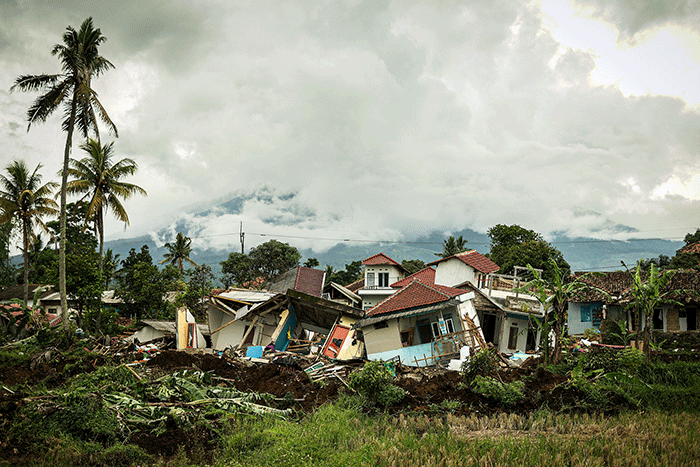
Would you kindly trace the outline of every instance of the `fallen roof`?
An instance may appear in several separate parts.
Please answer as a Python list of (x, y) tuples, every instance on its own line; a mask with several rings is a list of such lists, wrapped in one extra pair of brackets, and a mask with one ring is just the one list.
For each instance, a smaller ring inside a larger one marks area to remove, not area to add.
[(458, 259), (468, 265), (482, 273), (487, 274), (493, 273), (500, 269), (498, 265), (480, 253), (475, 250), (468, 250), (460, 253), (428, 263), (428, 266), (436, 265), (442, 262), (454, 259)]
[[(159, 331), (170, 334), (176, 334), (176, 325), (175, 321), (165, 320), (159, 320), (143, 319), (136, 323), (137, 326), (143, 324), (142, 328), (146, 326), (149, 326)], [(196, 323), (199, 330), (204, 335), (210, 335), (210, 330), (208, 324), (204, 323)]]
[(260, 316), (275, 311), (280, 311), (290, 306), (294, 309), (297, 320), (303, 326), (310, 326), (328, 331), (332, 328), (338, 318), (342, 316), (349, 316), (357, 318), (363, 318), (363, 311), (359, 309), (290, 289), (284, 294), (278, 294), (263, 303), (251, 308), (246, 315), (246, 319), (250, 319), (255, 316)]
[(230, 289), (227, 291), (216, 295), (217, 298), (222, 298), (246, 304), (250, 304), (267, 301), (272, 297), (276, 295), (276, 293), (272, 292), (244, 289)]
[(335, 282), (330, 282), (326, 287), (325, 285), (324, 290), (327, 288), (333, 288), (353, 301), (360, 302), (362, 301), (362, 298), (358, 295), (345, 287)]

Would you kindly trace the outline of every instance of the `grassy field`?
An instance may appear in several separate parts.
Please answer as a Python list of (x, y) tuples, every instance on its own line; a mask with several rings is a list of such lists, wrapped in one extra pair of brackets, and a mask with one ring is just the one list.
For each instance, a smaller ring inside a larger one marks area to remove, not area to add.
[[(488, 417), (456, 417), (448, 414), (439, 417), (363, 415), (354, 407), (352, 398), (345, 398), (334, 404), (324, 407), (298, 424), (271, 419), (233, 420), (222, 436), (222, 448), (215, 462), (216, 466), (346, 466), (361, 465), (384, 466), (510, 466), (700, 466), (700, 417), (697, 413), (629, 412), (615, 416), (555, 414), (548, 411), (541, 411), (527, 415), (505, 414)], [(173, 465), (178, 465), (178, 459), (172, 459)]]

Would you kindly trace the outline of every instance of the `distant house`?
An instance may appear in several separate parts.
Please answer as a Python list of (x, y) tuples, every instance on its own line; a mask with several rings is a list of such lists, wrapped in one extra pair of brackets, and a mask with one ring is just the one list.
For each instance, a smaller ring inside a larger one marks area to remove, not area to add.
[(362, 299), (362, 308), (366, 311), (381, 302), (396, 291), (390, 286), (405, 277), (406, 271), (401, 264), (382, 253), (378, 253), (362, 261), (364, 268), (364, 285), (356, 292)]
[[(41, 301), (52, 293), (53, 286), (49, 285), (35, 284), (29, 284), (28, 289), (28, 301), (27, 305), (31, 308), (35, 307), (34, 298), (38, 291), (38, 300), (35, 306), (42, 306)], [(9, 303), (15, 300), (23, 300), (24, 296), (24, 284), (6, 286), (0, 289), (0, 303)], [(60, 305), (58, 308), (46, 309), (45, 311), (54, 314), (60, 314)]]
[[(636, 317), (634, 311), (628, 307), (634, 300), (631, 292), (632, 280), (627, 271), (615, 271), (593, 275), (575, 274), (581, 281), (607, 292), (609, 297), (593, 289), (579, 291), (568, 305), (568, 323), (569, 334), (575, 335), (583, 333), (585, 329), (591, 328), (598, 329), (602, 320), (607, 317), (616, 321), (626, 321), (629, 330), (636, 329)], [(666, 296), (682, 305), (662, 304), (653, 311), (653, 329), (660, 331), (698, 331), (698, 310), (700, 306), (700, 272), (693, 270), (677, 270), (664, 291), (677, 291)], [(641, 326), (646, 324), (643, 316)]]

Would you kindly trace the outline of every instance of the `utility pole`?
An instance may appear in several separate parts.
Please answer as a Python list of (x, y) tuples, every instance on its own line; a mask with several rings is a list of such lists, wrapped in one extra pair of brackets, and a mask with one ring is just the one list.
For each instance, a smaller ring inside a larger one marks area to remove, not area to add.
[(241, 252), (242, 254), (246, 254), (244, 252), (244, 237), (245, 235), (242, 228), (242, 220), (240, 223), (240, 234)]

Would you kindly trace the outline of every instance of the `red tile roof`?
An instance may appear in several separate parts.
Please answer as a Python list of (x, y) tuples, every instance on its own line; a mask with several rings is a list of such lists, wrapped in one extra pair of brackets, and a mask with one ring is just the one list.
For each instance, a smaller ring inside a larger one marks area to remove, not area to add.
[(366, 316), (372, 316), (399, 311), (422, 306), (430, 305), (446, 301), (456, 296), (467, 293), (467, 291), (439, 285), (429, 285), (417, 280), (413, 280), (410, 284), (401, 289), (367, 311)]
[(685, 253), (696, 254), (700, 254), (700, 241), (698, 242), (691, 243), (687, 245), (686, 245), (678, 250), (677, 249), (677, 254)]
[(298, 267), (294, 289), (301, 292), (309, 294), (320, 298), (323, 290), (325, 271), (302, 266)]
[(403, 269), (400, 263), (399, 263), (382, 253), (378, 253), (362, 261), (362, 265), (388, 265), (386, 264), (397, 266)]
[(351, 283), (352, 284), (345, 285), (345, 289), (346, 288), (351, 291), (356, 293), (357, 291), (358, 290), (364, 288), (364, 277), (361, 278), (356, 281)]
[(500, 267), (495, 263), (480, 253), (475, 250), (469, 250), (449, 257), (445, 258), (429, 263), (428, 266), (436, 265), (441, 262), (456, 258), (480, 272), (485, 274), (489, 274), (497, 271)]
[(411, 275), (392, 284), (391, 283), (391, 287), (396, 288), (401, 288), (405, 286), (410, 284), (414, 279), (422, 282), (429, 285), (435, 285), (435, 269), (431, 267), (427, 267)]

